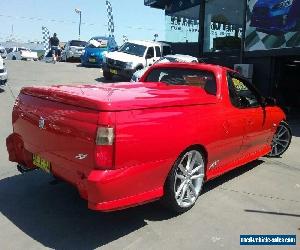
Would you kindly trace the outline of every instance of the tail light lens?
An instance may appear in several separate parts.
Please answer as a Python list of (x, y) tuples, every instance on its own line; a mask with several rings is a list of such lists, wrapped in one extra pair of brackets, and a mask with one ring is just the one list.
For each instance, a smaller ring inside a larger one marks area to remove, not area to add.
[(113, 169), (114, 165), (114, 143), (115, 135), (114, 128), (106, 126), (100, 126), (97, 131), (96, 142), (96, 169)]
[(97, 145), (103, 145), (101, 146), (108, 145), (113, 145), (114, 137), (114, 129), (110, 127), (99, 127), (97, 131), (96, 144)]

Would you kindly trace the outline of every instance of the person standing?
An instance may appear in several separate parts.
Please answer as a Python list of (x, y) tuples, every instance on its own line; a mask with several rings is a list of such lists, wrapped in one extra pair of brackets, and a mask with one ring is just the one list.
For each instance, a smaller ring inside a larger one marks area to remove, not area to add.
[(55, 61), (59, 61), (59, 60), (61, 56), (61, 51), (59, 47), (59, 42), (60, 42), (58, 38), (56, 33), (54, 33), (52, 37), (49, 39), (49, 43), (53, 56), (55, 53), (55, 56), (57, 60)]

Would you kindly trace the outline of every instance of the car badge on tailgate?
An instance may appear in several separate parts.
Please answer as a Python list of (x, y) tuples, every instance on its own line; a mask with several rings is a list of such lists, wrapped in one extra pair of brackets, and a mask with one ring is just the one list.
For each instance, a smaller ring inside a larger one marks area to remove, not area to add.
[(81, 160), (85, 159), (88, 155), (89, 154), (77, 154), (79, 155), (75, 156), (76, 159)]
[(40, 117), (39, 122), (39, 127), (40, 129), (44, 129), (45, 127), (45, 119), (42, 117)]

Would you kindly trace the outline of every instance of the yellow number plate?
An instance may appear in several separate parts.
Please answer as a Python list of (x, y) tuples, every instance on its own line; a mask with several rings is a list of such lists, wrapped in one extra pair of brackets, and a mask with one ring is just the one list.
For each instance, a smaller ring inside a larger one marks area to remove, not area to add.
[(92, 63), (96, 62), (96, 59), (92, 58), (91, 58), (90, 57), (89, 62), (94, 62)]
[(33, 154), (33, 165), (49, 173), (50, 171), (50, 165), (51, 165), (49, 161), (46, 160), (41, 158), (39, 155), (35, 154)]
[(111, 73), (116, 75), (117, 74), (117, 70), (111, 69), (110, 70)]

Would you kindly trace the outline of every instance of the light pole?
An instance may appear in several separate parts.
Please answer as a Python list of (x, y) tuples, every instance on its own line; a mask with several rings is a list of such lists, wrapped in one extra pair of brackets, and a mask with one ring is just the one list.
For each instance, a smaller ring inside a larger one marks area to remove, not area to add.
[(81, 10), (76, 8), (75, 11), (78, 15), (79, 13), (79, 19), (80, 17), (79, 22), (79, 39), (80, 41), (81, 29), (81, 17), (82, 11)]

